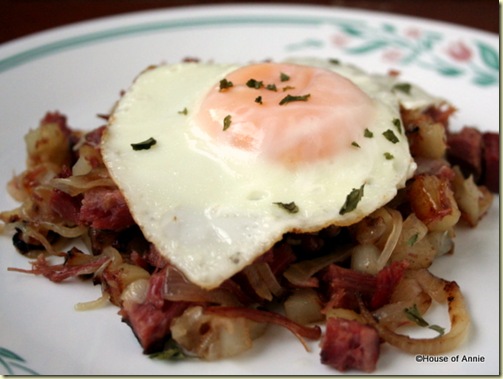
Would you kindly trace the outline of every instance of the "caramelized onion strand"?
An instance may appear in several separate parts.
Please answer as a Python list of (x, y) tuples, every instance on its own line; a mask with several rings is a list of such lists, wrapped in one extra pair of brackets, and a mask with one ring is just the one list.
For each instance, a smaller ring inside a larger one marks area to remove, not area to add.
[(458, 347), (465, 338), (468, 332), (470, 323), (470, 319), (464, 299), (459, 287), (456, 282), (443, 280), (434, 276), (426, 270), (419, 270), (421, 275), (427, 277), (429, 281), (429, 286), (434, 292), (441, 286), (443, 293), (443, 299), (447, 304), (451, 327), (448, 333), (435, 338), (412, 338), (408, 336), (396, 333), (391, 330), (377, 321), (368, 310), (362, 300), (358, 297), (360, 311), (366, 322), (377, 330), (381, 338), (390, 344), (406, 352), (413, 354), (437, 355), (450, 351)]

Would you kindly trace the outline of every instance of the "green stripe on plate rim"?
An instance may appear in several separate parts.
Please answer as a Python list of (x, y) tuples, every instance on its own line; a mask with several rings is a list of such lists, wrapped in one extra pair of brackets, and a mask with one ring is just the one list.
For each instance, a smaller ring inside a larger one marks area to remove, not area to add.
[(255, 24), (260, 25), (266, 24), (317, 25), (326, 22), (337, 23), (339, 21), (320, 18), (293, 18), (262, 16), (250, 16), (242, 17), (231, 16), (227, 17), (214, 17), (190, 19), (192, 18), (146, 23), (126, 26), (84, 34), (60, 40), (29, 49), (0, 60), (0, 73), (22, 64), (59, 52), (85, 45), (98, 42), (134, 35), (172, 29), (183, 29), (200, 26), (210, 26)]
[[(348, 56), (380, 54), (396, 60), (389, 65), (400, 66), (413, 65), (429, 71), (433, 71), (442, 77), (457, 78), (465, 77), (474, 85), (481, 87), (499, 86), (499, 53), (498, 49), (483, 41), (475, 39), (471, 40), (457, 38), (451, 41), (446, 40), (444, 35), (437, 31), (425, 30), (421, 27), (412, 25), (399, 28), (386, 20), (379, 20), (372, 24), (362, 19), (357, 19), (314, 16), (274, 16), (260, 15), (234, 16), (227, 16), (188, 18), (143, 23), (117, 27), (67, 38), (44, 44), (21, 52), (0, 60), (0, 73), (43, 57), (77, 47), (133, 35), (137, 35), (172, 29), (186, 29), (201, 26), (213, 26), (232, 25), (236, 26), (255, 25), (314, 26), (327, 25), (337, 27), (337, 33), (345, 39), (350, 41), (350, 45), (342, 43), (338, 45), (325, 36), (290, 42), (283, 47), (289, 52), (305, 50), (319, 49), (329, 45)], [(445, 45), (437, 50), (440, 43)]]

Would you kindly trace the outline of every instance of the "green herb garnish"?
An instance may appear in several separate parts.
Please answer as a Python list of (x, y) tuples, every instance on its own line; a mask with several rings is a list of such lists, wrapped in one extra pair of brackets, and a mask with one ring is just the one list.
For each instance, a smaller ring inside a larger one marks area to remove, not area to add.
[(227, 115), (227, 117), (226, 115), (223, 121), (223, 131), (227, 130), (231, 125), (231, 115)]
[(434, 324), (435, 325), (429, 325), (428, 328), (437, 332), (438, 334), (439, 332), (439, 336), (442, 336), (445, 332), (445, 328), (439, 326)]
[(351, 144), (352, 146), (360, 148), (360, 146), (357, 142), (353, 141)]
[(266, 87), (267, 90), (274, 91), (276, 92), (277, 90), (277, 88), (275, 84), (268, 84)]
[(281, 82), (284, 82), (289, 80), (290, 78), (290, 76), (284, 73), (280, 73), (280, 78)]
[(157, 143), (157, 141), (153, 138), (151, 137), (146, 140), (138, 143), (132, 143), (131, 145), (134, 151), (142, 150), (147, 150)]
[(400, 119), (396, 118), (394, 118), (392, 122), (393, 124), (397, 129), (400, 134), (402, 134), (402, 128)]
[(364, 194), (364, 184), (358, 189), (354, 189), (347, 195), (346, 200), (344, 204), (341, 208), (339, 212), (340, 216), (341, 215), (345, 214), (354, 210), (357, 206)]
[(399, 140), (396, 136), (394, 132), (391, 130), (389, 129), (384, 132), (383, 133), (384, 137), (394, 144), (399, 142)]
[(427, 327), (429, 324), (424, 319), (421, 315), (418, 309), (416, 304), (413, 305), (413, 306), (409, 308), (405, 308), (404, 311), (406, 314), (407, 318), (415, 323), (419, 326), (423, 327)]
[(298, 101), (306, 101), (309, 99), (310, 95), (310, 94), (303, 95), (299, 96), (296, 96), (290, 95), (289, 94), (283, 98), (280, 102), (279, 105), (283, 105), (291, 102)]
[(227, 89), (233, 87), (233, 83), (224, 78), (225, 79), (220, 80), (219, 86), (219, 90), (222, 91)]
[(296, 88), (292, 86), (286, 86), (282, 88), (282, 91), (285, 92), (289, 90), (292, 90)]
[(181, 114), (186, 115), (188, 114), (188, 109), (185, 107), (185, 108), (177, 113)]
[(423, 318), (418, 309), (416, 304), (413, 305), (413, 306), (409, 308), (405, 308), (404, 311), (408, 319), (412, 321), (418, 325), (419, 326), (423, 327), (427, 327), (438, 332), (440, 336), (444, 334), (445, 330), (445, 329), (437, 325), (431, 325)]
[(384, 155), (386, 160), (392, 160), (394, 157), (391, 153), (387, 152), (385, 152)]
[(259, 104), (260, 104), (264, 103), (262, 101), (262, 96), (259, 96), (255, 98), (255, 102)]
[(263, 87), (263, 83), (262, 81), (258, 81), (254, 79), (249, 79), (246, 83), (246, 85), (250, 88), (259, 89)]
[(371, 132), (367, 127), (364, 131), (364, 137), (368, 138), (372, 138), (373, 136), (373, 132)]
[(407, 245), (411, 247), (416, 243), (419, 237), (419, 233), (416, 233), (410, 237), (407, 241)]
[(409, 95), (412, 87), (411, 84), (407, 83), (397, 83), (391, 88), (394, 90), (396, 90), (404, 93)]
[(290, 213), (298, 213), (299, 209), (295, 202), (286, 203), (278, 202), (273, 203), (284, 209)]
[(151, 359), (162, 360), (179, 360), (183, 359), (187, 357), (183, 351), (183, 350), (174, 340), (170, 339), (165, 345), (163, 350), (159, 352), (148, 355)]

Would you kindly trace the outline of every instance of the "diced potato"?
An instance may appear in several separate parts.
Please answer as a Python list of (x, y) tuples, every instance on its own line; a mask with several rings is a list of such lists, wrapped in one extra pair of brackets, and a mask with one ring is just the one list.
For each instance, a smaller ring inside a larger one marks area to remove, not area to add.
[(409, 195), (412, 209), (418, 218), (427, 226), (429, 231), (443, 231), (451, 229), (459, 220), (461, 213), (459, 209), (449, 182), (446, 178), (440, 178), (436, 176), (424, 174), (417, 176), (409, 187)]
[(453, 183), (454, 189), (454, 195), (462, 214), (463, 219), (472, 227), (476, 226), (481, 218), (487, 211), (492, 201), (493, 196), (486, 187), (476, 185), (471, 175), (465, 179), (459, 167), (455, 166), (454, 168), (455, 176)]
[(417, 131), (411, 135), (411, 152), (413, 156), (416, 156), (433, 159), (439, 159), (445, 156), (446, 148), (446, 135), (444, 126), (439, 123), (429, 123), (425, 122), (417, 126)]
[(28, 160), (27, 164), (29, 168), (41, 164), (50, 163), (58, 166), (69, 165), (71, 161), (71, 149), (67, 138), (57, 123), (43, 123), (36, 129), (30, 130), (25, 137), (28, 155)]
[(285, 311), (287, 317), (296, 322), (304, 325), (315, 322), (320, 321), (324, 318), (321, 312), (321, 303), (317, 293), (312, 289), (307, 288), (303, 289), (300, 289), (292, 294), (288, 298), (284, 303)]

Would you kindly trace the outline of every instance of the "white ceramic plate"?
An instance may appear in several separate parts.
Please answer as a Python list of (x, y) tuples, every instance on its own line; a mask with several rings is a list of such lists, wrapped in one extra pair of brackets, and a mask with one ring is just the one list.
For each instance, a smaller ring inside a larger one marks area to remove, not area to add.
[[(186, 56), (222, 62), (245, 62), (268, 58), (279, 59), (290, 56), (315, 56), (336, 58), (357, 64), (371, 71), (384, 73), (391, 69), (401, 70), (404, 79), (420, 84), (431, 92), (445, 97), (460, 108), (452, 126), (474, 125), (484, 130), (498, 130), (499, 60), (498, 36), (466, 28), (419, 19), (333, 8), (245, 5), (183, 8), (113, 17), (48, 31), (0, 46), (0, 187), (4, 188), (12, 173), (21, 171), (24, 165), (23, 134), (36, 125), (46, 111), (59, 110), (68, 116), (70, 125), (88, 130), (101, 124), (96, 114), (105, 113), (137, 74), (148, 65), (164, 62), (177, 62)], [(145, 356), (128, 326), (122, 323), (114, 306), (87, 312), (76, 312), (73, 307), (76, 303), (98, 298), (100, 288), (76, 280), (57, 285), (43, 278), (7, 271), (7, 267), (29, 268), (28, 261), (15, 252), (9, 237), (1, 236), (0, 244), (0, 374), (52, 374), (263, 375), (333, 375), (339, 372), (319, 364), (319, 350), (316, 343), (311, 344), (313, 352), (306, 352), (293, 336), (286, 331), (271, 327), (269, 335), (256, 342), (252, 350), (236, 358), (217, 362), (186, 361), (173, 363), (152, 360)], [(499, 374), (499, 197), (485, 219), (476, 230), (462, 229), (458, 234), (455, 254), (438, 260), (432, 269), (434, 273), (459, 283), (466, 297), (473, 319), (473, 327), (464, 346), (446, 355), (448, 363), (429, 363), (418, 357), (401, 353), (388, 346), (383, 347), (376, 374), (477, 374)], [(11, 209), (17, 204), (4, 192), (0, 192), (0, 209)], [(475, 357), (477, 362), (462, 362), (463, 357)]]

